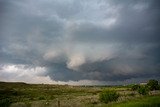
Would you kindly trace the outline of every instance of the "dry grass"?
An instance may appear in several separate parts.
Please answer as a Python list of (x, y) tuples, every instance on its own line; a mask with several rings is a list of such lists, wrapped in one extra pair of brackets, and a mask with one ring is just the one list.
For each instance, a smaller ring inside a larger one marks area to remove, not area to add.
[[(5, 104), (5, 106), (0, 105), (0, 107), (26, 107), (58, 107), (58, 100), (60, 103), (60, 107), (101, 107), (110, 105), (114, 105), (115, 103), (119, 103), (132, 100), (136, 98), (142, 97), (135, 91), (131, 91), (130, 88), (121, 86), (122, 87), (92, 87), (78, 86), (58, 85), (47, 85), (41, 84), (37, 85), (20, 83), (0, 83), (0, 88), (1, 86), (0, 93), (0, 104)], [(117, 102), (112, 102), (108, 104), (107, 105), (99, 101), (99, 93), (103, 91), (101, 90), (107, 89), (116, 90), (120, 95)], [(150, 95), (155, 95), (160, 94), (160, 91), (154, 91), (150, 92)]]

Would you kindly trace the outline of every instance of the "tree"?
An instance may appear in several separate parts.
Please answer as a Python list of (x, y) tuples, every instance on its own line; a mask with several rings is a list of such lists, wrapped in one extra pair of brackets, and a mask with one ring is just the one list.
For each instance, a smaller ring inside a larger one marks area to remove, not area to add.
[(147, 85), (151, 91), (154, 90), (158, 90), (159, 88), (158, 81), (153, 79), (152, 79), (148, 81)]

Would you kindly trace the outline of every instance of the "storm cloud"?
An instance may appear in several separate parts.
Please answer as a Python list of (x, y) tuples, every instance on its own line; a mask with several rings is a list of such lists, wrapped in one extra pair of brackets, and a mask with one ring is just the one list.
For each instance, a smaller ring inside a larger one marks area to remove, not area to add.
[(0, 0), (0, 81), (22, 81), (32, 83), (47, 83), (70, 84), (122, 84), (132, 82), (138, 82), (145, 81), (151, 78), (160, 79), (160, 4), (159, 0), (80, 0), (37, 0)]

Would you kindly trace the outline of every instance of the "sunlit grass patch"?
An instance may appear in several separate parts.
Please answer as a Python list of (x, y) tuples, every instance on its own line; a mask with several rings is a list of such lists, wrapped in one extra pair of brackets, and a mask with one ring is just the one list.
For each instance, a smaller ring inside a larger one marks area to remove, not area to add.
[(121, 103), (117, 103), (108, 105), (105, 106), (108, 107), (160, 107), (160, 95), (158, 96), (151, 96), (143, 97), (132, 100), (126, 101)]

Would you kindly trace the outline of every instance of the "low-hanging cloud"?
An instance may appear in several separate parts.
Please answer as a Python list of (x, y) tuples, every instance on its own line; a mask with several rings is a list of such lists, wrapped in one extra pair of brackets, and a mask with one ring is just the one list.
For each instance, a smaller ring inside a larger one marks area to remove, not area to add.
[[(0, 74), (0, 80), (9, 81), (20, 81), (42, 83), (41, 79), (46, 83), (54, 83), (67, 84), (67, 80), (69, 84), (82, 84), (83, 82), (87, 84), (119, 84), (134, 81), (138, 82), (141, 80), (146, 80), (152, 78), (160, 78), (160, 50), (160, 7), (159, 9), (160, 2), (157, 0), (133, 0), (124, 0), (120, 1), (116, 0), (66, 0), (57, 1), (55, 0), (41, 0), (37, 1), (33, 0), (20, 1), (16, 0), (1, 0), (0, 3)], [(19, 74), (20, 75), (29, 75), (25, 80), (20, 76), (14, 76)], [(42, 72), (41, 75), (33, 72)], [(30, 79), (35, 77), (35, 80)], [(14, 69), (7, 69), (11, 67)]]

